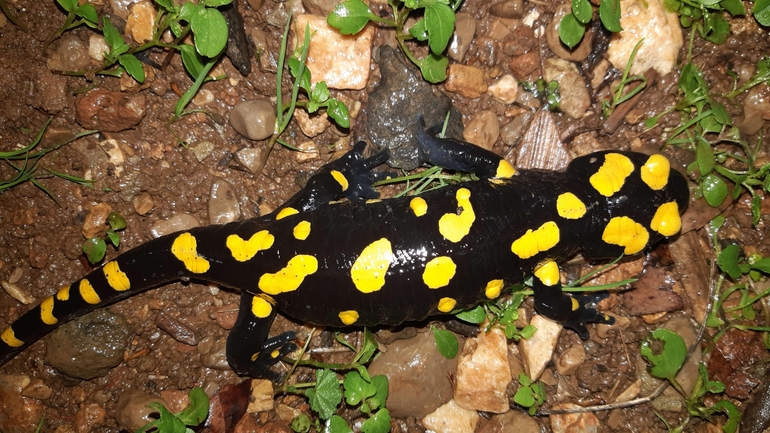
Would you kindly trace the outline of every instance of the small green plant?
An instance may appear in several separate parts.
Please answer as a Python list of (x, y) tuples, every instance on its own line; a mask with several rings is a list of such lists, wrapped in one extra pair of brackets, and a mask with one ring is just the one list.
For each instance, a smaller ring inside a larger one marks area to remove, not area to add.
[(739, 88), (734, 90), (725, 96), (731, 99), (757, 85), (761, 84), (761, 83), (770, 81), (770, 56), (766, 56), (758, 62), (756, 66), (757, 70), (755, 74), (745, 83)]
[(641, 354), (651, 364), (650, 374), (658, 378), (666, 380), (685, 398), (688, 416), (680, 425), (673, 428), (667, 425), (669, 431), (675, 433), (684, 432), (692, 417), (697, 417), (709, 421), (715, 414), (723, 414), (727, 416), (727, 422), (721, 426), (724, 433), (734, 433), (737, 429), (740, 419), (740, 414), (736, 406), (728, 400), (720, 400), (713, 404), (705, 405), (704, 398), (709, 394), (720, 394), (725, 391), (725, 386), (719, 381), (709, 379), (707, 370), (703, 362), (699, 363), (699, 376), (691, 393), (688, 395), (676, 379), (676, 375), (684, 363), (687, 357), (687, 348), (681, 337), (672, 331), (663, 328), (653, 331), (641, 344)]
[(158, 402), (152, 402), (147, 406), (156, 411), (159, 415), (158, 419), (149, 423), (138, 430), (134, 433), (154, 432), (163, 433), (194, 433), (190, 427), (197, 427), (207, 418), (209, 409), (209, 398), (201, 387), (196, 387), (191, 390), (188, 395), (190, 402), (189, 406), (181, 412), (174, 414)]
[(518, 380), (521, 386), (515, 393), (513, 398), (514, 402), (523, 407), (528, 409), (528, 413), (532, 416), (536, 414), (539, 407), (544, 403), (547, 396), (544, 383), (540, 381), (533, 382), (529, 376), (522, 372), (519, 375)]
[[(639, 49), (643, 43), (644, 39), (640, 39), (633, 49), (625, 68), (620, 82), (612, 93), (612, 101), (602, 100), (602, 112), (605, 117), (609, 117), (615, 107), (632, 98), (646, 87), (647, 81), (643, 75), (639, 75), (629, 76), (631, 67)], [(626, 86), (638, 81), (637, 86), (626, 92)]]
[(106, 232), (105, 237), (99, 237), (87, 239), (82, 249), (90, 263), (95, 265), (105, 257), (108, 240), (116, 249), (120, 244), (120, 234), (117, 232), (126, 228), (127, 224), (124, 218), (118, 212), (112, 212), (107, 216), (107, 221), (109, 228)]
[[(424, 78), (431, 83), (438, 83), (447, 79), (448, 58), (444, 54), (454, 30), (455, 14), (463, 0), (392, 0), (388, 2), (394, 18), (383, 18), (373, 13), (362, 0), (346, 0), (338, 5), (327, 18), (327, 23), (346, 35), (359, 33), (370, 21), (396, 28), (396, 38), (401, 49), (410, 61), (419, 67)], [(430, 52), (425, 58), (418, 58), (405, 43), (410, 40), (427, 42)], [(422, 15), (412, 27), (406, 30), (405, 25), (409, 17), (415, 12), (422, 10)]]
[[(571, 48), (575, 47), (582, 39), (585, 33), (585, 29), (592, 18), (593, 14), (593, 9), (590, 0), (571, 0), (571, 12), (563, 17), (559, 25), (559, 35), (562, 42), (566, 45)], [(619, 32), (623, 29), (620, 24), (620, 0), (601, 0), (599, 8), (599, 16), (605, 28), (612, 32)]]
[(521, 84), (523, 89), (531, 93), (542, 101), (546, 110), (553, 111), (557, 110), (559, 108), (561, 97), (559, 87), (559, 83), (555, 80), (548, 82), (541, 78), (533, 82), (523, 81)]
[(725, 42), (730, 32), (730, 25), (724, 15), (725, 11), (732, 17), (743, 16), (747, 13), (741, 0), (664, 0), (664, 6), (667, 10), (678, 14), (682, 27), (691, 28), (703, 38), (716, 44), (721, 44)]

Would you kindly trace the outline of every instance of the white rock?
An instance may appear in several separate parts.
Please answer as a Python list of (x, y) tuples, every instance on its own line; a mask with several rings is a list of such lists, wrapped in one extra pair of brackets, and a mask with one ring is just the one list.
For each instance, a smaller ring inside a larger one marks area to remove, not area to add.
[(310, 138), (316, 137), (325, 131), (329, 127), (330, 123), (326, 112), (317, 112), (310, 115), (303, 109), (298, 109), (294, 111), (294, 118), (297, 122), (304, 135)]
[(91, 34), (89, 38), (89, 45), (88, 52), (90, 57), (95, 60), (100, 62), (104, 60), (104, 53), (110, 51), (110, 48), (103, 36), (95, 34)]
[[(555, 414), (549, 417), (552, 433), (559, 433), (578, 432), (585, 433), (598, 433), (600, 425), (599, 419), (593, 413), (587, 412), (579, 413)], [(580, 407), (576, 405), (562, 405), (556, 407), (559, 409), (575, 409)]]
[(664, 10), (661, 0), (620, 0), (620, 8), (622, 15), (620, 21), (623, 31), (613, 35), (607, 51), (610, 61), (617, 70), (624, 70), (634, 47), (640, 39), (644, 38), (643, 44), (638, 51), (631, 68), (631, 75), (642, 74), (650, 68), (654, 68), (660, 75), (667, 75), (676, 63), (678, 53), (683, 43), (682, 33), (679, 21), (676, 14)]
[(562, 325), (548, 319), (541, 315), (535, 315), (529, 323), (538, 329), (530, 339), (522, 339), (519, 343), (520, 352), (522, 353), (524, 364), (530, 378), (534, 381), (539, 379), (551, 359), (558, 340)]
[(506, 74), (491, 85), (488, 89), (488, 93), (495, 99), (504, 104), (512, 104), (517, 99), (518, 91), (518, 83), (512, 75)]
[(329, 89), (345, 89), (360, 90), (365, 88), (368, 80), (371, 62), (371, 51), (374, 32), (374, 27), (368, 26), (356, 35), (343, 35), (337, 30), (328, 25), (325, 17), (321, 17), (303, 14), (297, 15), (294, 21), (294, 47), (300, 46), (304, 38), (304, 32), (307, 24), (312, 35), (308, 52), (307, 65), (311, 73), (312, 82), (325, 81)]
[(507, 341), (503, 331), (498, 328), (494, 328), (487, 333), (481, 331), (476, 338), (466, 341), (461, 355), (458, 361), (454, 399), (458, 406), (468, 409), (496, 413), (505, 413), (510, 409), (506, 392), (506, 388), (511, 381), (512, 377), (507, 356), (508, 352)]
[(423, 424), (427, 429), (437, 433), (473, 433), (479, 420), (479, 414), (474, 410), (462, 409), (454, 400), (450, 400), (449, 402), (441, 406), (422, 420)]
[(247, 409), (247, 413), (256, 413), (273, 409), (275, 404), (272, 382), (270, 380), (260, 379), (253, 379), (251, 383), (251, 398)]
[(316, 145), (313, 141), (308, 141), (297, 145), (299, 152), (294, 152), (295, 160), (300, 163), (319, 158), (319, 153), (318, 149)]

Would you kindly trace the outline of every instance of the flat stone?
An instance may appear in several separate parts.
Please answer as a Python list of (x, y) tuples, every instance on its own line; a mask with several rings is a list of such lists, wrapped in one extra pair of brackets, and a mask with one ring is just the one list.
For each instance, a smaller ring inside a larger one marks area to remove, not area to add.
[(129, 15), (126, 22), (125, 33), (133, 38), (136, 42), (141, 44), (152, 40), (155, 22), (157, 13), (152, 3), (148, 1), (140, 1), (131, 5)]
[[(592, 432), (599, 432), (601, 425), (598, 418), (592, 412), (582, 412), (578, 413), (554, 414), (549, 417), (551, 429), (553, 433)], [(573, 405), (561, 405), (557, 409), (578, 408), (580, 406)]]
[(561, 96), (560, 109), (562, 111), (574, 119), (581, 119), (590, 106), (591, 100), (584, 80), (574, 63), (561, 59), (552, 58), (546, 60), (544, 70), (544, 77), (546, 81), (552, 81), (554, 80), (558, 82)]
[(524, 80), (540, 68), (540, 58), (538, 54), (534, 52), (530, 52), (521, 55), (515, 56), (509, 61), (509, 67), (514, 76), (520, 80)]
[(448, 57), (456, 61), (461, 62), (465, 55), (473, 39), (476, 29), (476, 20), (472, 15), (460, 12), (456, 14), (455, 31), (450, 41), (448, 52)]
[(530, 339), (521, 339), (519, 343), (519, 349), (522, 355), (526, 370), (533, 382), (539, 379), (548, 363), (550, 362), (560, 333), (563, 326), (540, 315), (535, 315), (529, 323), (538, 329)]
[(458, 361), (454, 399), (458, 406), (468, 409), (496, 413), (503, 413), (509, 411), (509, 404), (506, 389), (512, 378), (507, 357), (508, 353), (507, 340), (502, 329), (494, 328), (488, 332), (480, 332), (476, 338), (467, 340)]
[(428, 429), (436, 433), (473, 433), (479, 420), (479, 414), (474, 410), (464, 409), (457, 404), (454, 400), (451, 400), (437, 409), (436, 411), (426, 416), (422, 421), (424, 426)]
[(484, 71), (473, 66), (468, 66), (457, 64), (451, 64), (448, 69), (448, 77), (445, 86), (447, 91), (460, 94), (468, 98), (474, 99), (479, 97), (486, 92), (488, 88), (485, 82)]
[(374, 30), (374, 26), (368, 26), (356, 35), (343, 35), (337, 30), (328, 25), (325, 17), (304, 14), (294, 17), (294, 47), (300, 46), (304, 38), (304, 32), (307, 25), (312, 33), (306, 64), (311, 73), (311, 80), (313, 84), (324, 80), (330, 89), (340, 89), (361, 90), (365, 88), (368, 81), (371, 63), (371, 53)]
[(238, 220), (241, 216), (241, 211), (235, 190), (229, 182), (224, 179), (218, 178), (212, 184), (208, 206), (209, 224), (224, 224)]
[(276, 116), (274, 107), (272, 103), (263, 99), (257, 99), (241, 102), (235, 105), (230, 112), (229, 119), (231, 125), (239, 134), (253, 140), (262, 140), (271, 136), (275, 129)]
[(144, 94), (128, 94), (100, 89), (95, 89), (77, 98), (76, 104), (76, 120), (82, 127), (90, 129), (97, 129), (104, 132), (117, 132), (134, 127), (142, 120), (146, 113), (146, 100)]
[(185, 213), (179, 213), (166, 220), (156, 224), (150, 229), (150, 233), (153, 238), (157, 238), (165, 235), (179, 231), (201, 226), (200, 222), (192, 215)]
[(484, 110), (474, 114), (463, 132), (463, 138), (468, 142), (479, 146), (487, 150), (491, 150), (494, 144), (497, 140), (499, 136), (500, 128), (499, 122), (495, 113), (490, 110)]

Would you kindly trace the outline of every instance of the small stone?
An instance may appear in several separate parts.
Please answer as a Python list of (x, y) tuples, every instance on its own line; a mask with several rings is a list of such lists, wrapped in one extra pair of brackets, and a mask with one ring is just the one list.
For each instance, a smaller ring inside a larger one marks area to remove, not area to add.
[(2, 281), (0, 283), (7, 294), (19, 302), (25, 305), (28, 305), (35, 302), (35, 298), (30, 295), (23, 290), (15, 284), (8, 281)]
[(562, 111), (574, 119), (581, 119), (589, 107), (591, 102), (589, 94), (582, 76), (575, 65), (576, 64), (560, 59), (552, 58), (545, 61), (544, 75), (545, 81), (551, 81), (556, 80), (559, 84), (559, 88), (561, 97), (560, 108)]
[(524, 9), (523, 0), (507, 0), (494, 4), (489, 10), (490, 14), (498, 17), (512, 19), (517, 19), (523, 17)]
[(448, 77), (445, 86), (447, 91), (460, 94), (468, 98), (474, 99), (479, 97), (487, 91), (487, 85), (485, 84), (484, 73), (482, 70), (473, 66), (468, 66), (457, 64), (451, 64), (448, 69)]
[(476, 20), (472, 15), (460, 12), (456, 14), (455, 31), (450, 41), (448, 53), (448, 57), (458, 62), (461, 62), (465, 55), (473, 39), (476, 29)]
[(99, 144), (108, 156), (110, 165), (111, 163), (114, 167), (114, 172), (116, 176), (120, 177), (123, 171), (123, 165), (125, 161), (125, 157), (118, 144), (117, 140), (113, 139), (110, 139), (99, 142)]
[(132, 198), (132, 204), (136, 213), (143, 216), (147, 214), (154, 206), (154, 202), (152, 196), (147, 192), (143, 192), (138, 195)]
[(166, 220), (156, 224), (150, 229), (150, 233), (153, 238), (157, 238), (168, 234), (201, 226), (200, 221), (192, 215), (185, 213), (180, 213)]
[(518, 84), (515, 78), (511, 74), (506, 74), (499, 79), (488, 88), (488, 92), (493, 98), (502, 103), (507, 104), (511, 104), (516, 101), (518, 94)]
[(45, 407), (41, 401), (29, 398), (23, 398), (21, 394), (23, 389), (30, 384), (30, 377), (23, 375), (18, 375), (0, 374), (0, 431), (7, 432), (31, 432), (36, 431), (36, 427), (44, 413)]
[(615, 399), (613, 403), (617, 403), (629, 401), (635, 399), (639, 394), (641, 390), (642, 384), (642, 379), (637, 379), (637, 380), (620, 393)]
[(534, 52), (528, 53), (513, 57), (509, 63), (509, 68), (515, 77), (520, 80), (524, 80), (540, 68), (540, 58), (538, 54)]
[(224, 224), (238, 220), (241, 216), (241, 211), (236, 192), (230, 183), (224, 179), (218, 178), (212, 184), (208, 206), (209, 224), (215, 225)]
[(276, 114), (273, 104), (266, 100), (262, 99), (257, 99), (237, 103), (230, 112), (229, 120), (234, 129), (240, 134), (252, 140), (263, 140), (271, 136), (275, 129)]
[(40, 400), (45, 400), (51, 397), (53, 390), (40, 379), (34, 379), (22, 390), (21, 395), (23, 396)]
[(507, 340), (502, 330), (498, 328), (494, 328), (488, 332), (480, 332), (476, 338), (467, 340), (458, 361), (454, 398), (457, 405), (464, 408), (486, 412), (503, 413), (509, 411), (509, 406), (506, 389), (512, 378), (507, 357), (508, 353)]
[(531, 338), (519, 340), (519, 348), (527, 371), (530, 378), (534, 381), (538, 380), (545, 369), (546, 365), (550, 362), (557, 343), (560, 332), (563, 327), (559, 324), (546, 318), (541, 315), (535, 315), (530, 322), (537, 330)]
[(309, 31), (313, 34), (308, 51), (307, 66), (310, 70), (313, 84), (325, 80), (329, 89), (340, 89), (361, 90), (365, 88), (369, 77), (371, 62), (371, 49), (375, 30), (373, 26), (368, 26), (355, 35), (343, 35), (337, 30), (328, 25), (325, 17), (302, 14), (296, 16), (294, 20), (294, 47), (301, 46), (306, 26), (309, 26)]
[(313, 141), (308, 141), (298, 145), (297, 147), (299, 151), (294, 153), (295, 159), (298, 163), (302, 163), (307, 161), (314, 160), (319, 158), (319, 152), (317, 147)]
[(207, 158), (215, 149), (215, 145), (210, 141), (202, 141), (188, 147), (193, 153), (198, 161), (201, 162)]
[(585, 361), (586, 357), (585, 350), (581, 343), (568, 348), (560, 354), (556, 362), (556, 369), (559, 374), (564, 376), (572, 373)]
[(249, 399), (249, 404), (246, 413), (256, 413), (271, 410), (275, 407), (274, 393), (272, 383), (270, 380), (260, 379), (252, 379), (251, 384), (251, 396)]
[(146, 100), (144, 94), (127, 94), (99, 89), (95, 89), (77, 98), (76, 104), (76, 120), (82, 126), (89, 129), (97, 129), (104, 132), (117, 132), (134, 127), (142, 120), (146, 113)]
[(18, 282), (23, 276), (24, 272), (23, 268), (19, 267), (15, 267), (12, 271), (8, 279), (8, 283), (14, 284)]
[(78, 433), (87, 433), (94, 431), (94, 427), (101, 425), (104, 421), (106, 416), (106, 411), (97, 403), (89, 403), (82, 405), (76, 414), (75, 419), (75, 431)]
[[(200, 359), (204, 366), (213, 369), (226, 371), (231, 370), (231, 368), (227, 360), (226, 349), (226, 339), (214, 340), (203, 346), (204, 338), (198, 346), (198, 350), (201, 355)], [(204, 354), (201, 350), (207, 350)]]
[(99, 203), (91, 208), (86, 216), (84, 223), (81, 229), (83, 236), (87, 239), (98, 237), (104, 235), (108, 227), (107, 224), (107, 219), (112, 210), (111, 206), (105, 203)]
[(443, 405), (422, 419), (423, 425), (428, 429), (436, 433), (473, 433), (479, 420), (479, 414), (474, 410), (462, 409), (454, 400), (450, 400), (449, 402)]
[(68, 33), (60, 38), (60, 41), (56, 49), (52, 54), (51, 58), (48, 59), (47, 64), (48, 69), (52, 71), (76, 71), (84, 69), (89, 65), (91, 60), (88, 53), (88, 48), (78, 37), (71, 33)]
[(133, 38), (137, 43), (141, 44), (152, 40), (153, 36), (156, 17), (156, 10), (150, 1), (140, 1), (131, 5), (129, 15), (126, 22), (125, 33)]
[(260, 146), (253, 148), (245, 148), (238, 151), (234, 154), (235, 159), (248, 171), (255, 175), (260, 173), (264, 166), (269, 155), (269, 152), (265, 146)]
[(317, 112), (310, 115), (304, 110), (299, 109), (294, 111), (294, 118), (297, 122), (304, 135), (310, 138), (316, 137), (325, 131), (330, 125), (327, 114)]
[(126, 431), (135, 431), (147, 424), (155, 419), (156, 411), (148, 407), (149, 404), (155, 402), (162, 404), (165, 407), (169, 407), (165, 400), (157, 396), (151, 395), (135, 389), (123, 393), (118, 400), (116, 408), (115, 416), (119, 426)]
[(463, 132), (463, 137), (465, 141), (479, 146), (487, 150), (491, 150), (494, 144), (497, 140), (499, 136), (500, 128), (499, 122), (495, 113), (490, 110), (484, 110), (474, 114)]
[[(600, 431), (600, 423), (598, 418), (591, 412), (578, 412), (580, 413), (553, 414), (549, 417), (551, 429), (553, 433), (584, 432), (596, 432)], [(560, 405), (558, 409), (573, 408), (580, 408), (576, 405)]]
[(620, 21), (623, 31), (613, 34), (607, 52), (610, 61), (616, 69), (621, 71), (625, 69), (632, 52), (640, 39), (644, 40), (635, 57), (630, 70), (630, 75), (640, 75), (645, 73), (648, 69), (653, 68), (662, 76), (668, 74), (676, 63), (678, 54), (683, 44), (682, 30), (676, 13), (666, 11), (663, 6), (663, 2), (659, 0), (621, 0), (620, 5), (621, 14)]
[(105, 39), (102, 35), (92, 34), (89, 38), (89, 45), (88, 52), (90, 57), (98, 62), (102, 62), (104, 60), (104, 56), (106, 52), (110, 52), (110, 48)]
[(200, 107), (207, 105), (215, 101), (216, 97), (212, 91), (208, 89), (200, 89), (195, 96), (192, 101), (196, 105)]

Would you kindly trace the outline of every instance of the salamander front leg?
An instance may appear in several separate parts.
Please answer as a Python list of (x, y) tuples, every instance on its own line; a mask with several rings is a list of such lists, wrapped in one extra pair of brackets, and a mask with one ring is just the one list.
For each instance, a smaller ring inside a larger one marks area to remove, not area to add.
[(283, 378), (269, 368), (286, 355), (296, 350), (297, 346), (291, 341), (295, 339), (295, 332), (286, 332), (277, 336), (268, 338), (270, 327), (277, 312), (267, 299), (242, 291), (238, 319), (227, 340), (227, 354), (228, 362), (236, 373), (243, 376), (265, 378), (277, 382)]
[(588, 339), (589, 335), (585, 324), (590, 323), (599, 323), (614, 324), (614, 318), (600, 313), (587, 305), (596, 299), (594, 296), (573, 296), (563, 293), (559, 277), (559, 268), (554, 260), (546, 260), (535, 269), (533, 279), (535, 308), (539, 314), (558, 322), (576, 332), (584, 340)]

